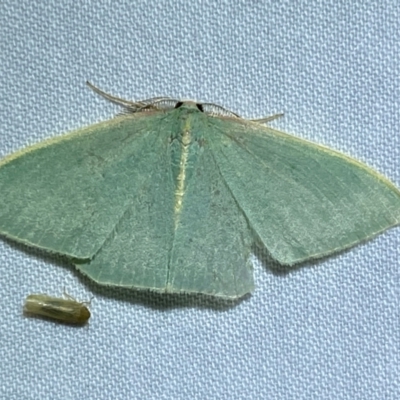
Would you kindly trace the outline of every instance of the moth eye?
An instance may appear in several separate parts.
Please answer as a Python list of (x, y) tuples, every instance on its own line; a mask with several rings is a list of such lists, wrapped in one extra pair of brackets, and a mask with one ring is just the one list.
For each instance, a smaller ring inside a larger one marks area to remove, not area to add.
[(180, 101), (178, 102), (177, 102), (174, 108), (177, 109), (181, 107), (183, 103), (184, 102)]
[(196, 105), (199, 111), (204, 112), (204, 109), (202, 104), (201, 103), (197, 103)]

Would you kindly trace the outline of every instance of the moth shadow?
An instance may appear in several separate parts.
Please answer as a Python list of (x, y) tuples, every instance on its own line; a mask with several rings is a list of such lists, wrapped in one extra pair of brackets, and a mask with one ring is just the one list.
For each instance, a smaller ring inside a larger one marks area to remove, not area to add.
[(271, 272), (273, 275), (283, 277), (289, 275), (287, 274), (295, 273), (300, 270), (306, 268), (317, 268), (327, 260), (340, 254), (344, 254), (351, 251), (353, 248), (344, 249), (340, 251), (322, 257), (311, 259), (292, 265), (283, 265), (273, 259), (268, 251), (265, 247), (258, 243), (253, 246), (252, 251), (258, 261), (262, 264), (263, 268)]
[(12, 248), (16, 250), (24, 253), (36, 259), (51, 263), (51, 264), (68, 269), (74, 271), (75, 269), (73, 265), (67, 257), (56, 253), (52, 253), (47, 251), (18, 242), (3, 236), (0, 236), (1, 240), (8, 244)]
[(24, 318), (41, 321), (45, 321), (47, 323), (69, 327), (73, 329), (83, 329), (88, 328), (88, 327), (90, 323), (89, 321), (85, 323), (79, 324), (72, 323), (55, 319), (49, 317), (38, 315), (37, 315), (27, 312), (24, 311), (22, 314)]
[(90, 286), (94, 293), (103, 297), (107, 297), (134, 304), (140, 304), (158, 310), (167, 310), (175, 308), (187, 308), (210, 309), (217, 311), (226, 311), (249, 299), (252, 295), (246, 295), (238, 299), (227, 299), (217, 298), (211, 295), (186, 293), (178, 294), (156, 292), (145, 289), (141, 290), (137, 289), (108, 287), (100, 285)]
[(1, 239), (14, 249), (22, 252), (32, 257), (63, 268), (67, 269), (77, 277), (85, 286), (89, 288), (94, 295), (115, 299), (136, 304), (141, 304), (148, 307), (159, 310), (167, 310), (173, 308), (188, 308), (211, 309), (219, 311), (228, 310), (249, 299), (251, 295), (246, 295), (238, 299), (225, 299), (216, 297), (209, 295), (184, 293), (180, 294), (162, 293), (144, 289), (142, 290), (134, 288), (123, 288), (100, 285), (90, 279), (78, 271), (68, 257), (29, 246), (25, 244), (17, 242), (2, 236)]

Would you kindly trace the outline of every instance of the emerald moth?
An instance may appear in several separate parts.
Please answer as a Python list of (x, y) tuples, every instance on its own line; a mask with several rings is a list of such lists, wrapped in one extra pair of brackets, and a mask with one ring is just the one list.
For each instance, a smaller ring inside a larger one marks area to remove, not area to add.
[(253, 243), (260, 243), (278, 263), (289, 266), (340, 251), (372, 237), (400, 222), (400, 192), (390, 181), (365, 165), (338, 152), (279, 131), (264, 125), (269, 119), (246, 120), (216, 105), (161, 97), (135, 102), (114, 97), (89, 84), (94, 91), (124, 108), (124, 112), (112, 119), (42, 142), (11, 155), (0, 162), (0, 234), (27, 245), (67, 256), (78, 270), (99, 284), (172, 293), (201, 293), (224, 298), (237, 298), (252, 291), (254, 286), (250, 254)]
[(86, 305), (89, 302), (78, 302), (67, 294), (66, 299), (49, 296), (45, 294), (32, 294), (27, 296), (24, 307), (24, 313), (28, 315), (33, 315), (52, 319), (71, 324), (83, 325), (87, 322), (91, 315), (89, 310)]

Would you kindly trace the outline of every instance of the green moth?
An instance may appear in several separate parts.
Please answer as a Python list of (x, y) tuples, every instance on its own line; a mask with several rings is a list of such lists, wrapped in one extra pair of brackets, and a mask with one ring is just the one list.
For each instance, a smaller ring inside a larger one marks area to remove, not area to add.
[(253, 290), (253, 275), (249, 257), (254, 241), (262, 243), (273, 258), (283, 265), (290, 265), (343, 250), (372, 237), (400, 222), (400, 192), (391, 182), (365, 165), (340, 153), (265, 126), (262, 120), (246, 120), (218, 106), (161, 97), (137, 102), (132, 102), (108, 95), (90, 84), (91, 88), (109, 100), (124, 107), (124, 113), (110, 120), (35, 145), (6, 157), (0, 164), (0, 234), (16, 241), (69, 257), (78, 270), (100, 284), (173, 293), (200, 293), (227, 298), (237, 298)]

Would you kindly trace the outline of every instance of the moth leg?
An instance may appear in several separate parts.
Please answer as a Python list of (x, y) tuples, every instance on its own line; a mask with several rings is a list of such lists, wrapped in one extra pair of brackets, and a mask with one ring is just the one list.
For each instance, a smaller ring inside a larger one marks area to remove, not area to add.
[(63, 295), (69, 300), (85, 305), (91, 305), (91, 301), (93, 300), (94, 296), (91, 297), (90, 300), (81, 302), (76, 299), (72, 296), (67, 293), (65, 287), (64, 288)]
[(283, 117), (285, 115), (282, 113), (278, 113), (270, 116), (257, 119), (253, 119), (250, 121), (254, 122), (263, 123), (267, 123), (279, 118)]

